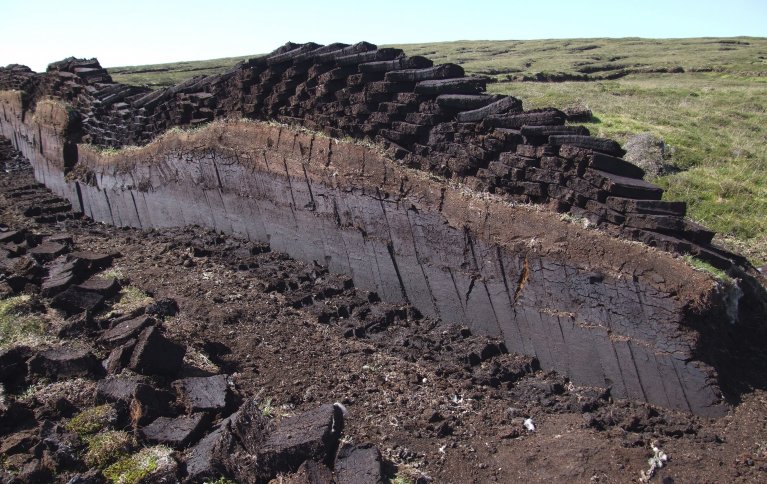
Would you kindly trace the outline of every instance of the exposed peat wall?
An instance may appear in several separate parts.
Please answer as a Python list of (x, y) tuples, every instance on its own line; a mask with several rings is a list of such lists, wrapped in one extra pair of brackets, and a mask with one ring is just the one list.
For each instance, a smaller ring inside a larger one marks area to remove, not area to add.
[[(523, 113), (518, 100), (478, 94), (482, 80), (464, 77), (458, 66), (428, 67), (430, 61), (360, 44), (350, 47), (300, 46), (243, 64), (228, 74), (201, 79), (155, 93), (110, 83), (103, 70), (70, 60), (55, 65), (43, 76), (16, 68), (0, 72), (0, 87), (25, 89), (0, 92), (0, 131), (32, 162), (37, 179), (95, 220), (120, 226), (155, 228), (195, 224), (269, 243), (274, 249), (352, 276), (357, 287), (375, 291), (388, 302), (409, 302), (426, 314), (504, 338), (509, 350), (536, 356), (543, 367), (556, 369), (581, 384), (611, 388), (612, 394), (706, 415), (720, 415), (727, 409), (720, 391), (721, 375), (729, 370), (734, 328), (727, 313), (760, 312), (763, 301), (755, 289), (746, 291), (747, 308), (733, 306), (733, 288), (691, 268), (675, 256), (624, 238), (648, 241), (667, 250), (691, 252), (731, 270), (741, 259), (709, 245), (712, 233), (684, 219), (684, 204), (659, 201), (661, 190), (641, 180), (641, 170), (617, 158), (621, 150), (614, 142), (588, 137), (580, 127), (568, 127), (558, 110)], [(288, 126), (245, 120), (214, 123), (194, 132), (164, 131), (172, 125), (203, 124), (213, 118), (234, 115), (276, 119), (318, 128), (333, 136), (372, 136), (376, 144), (359, 144)], [(602, 232), (568, 222), (541, 204), (590, 218)], [(342, 113), (358, 111), (356, 115), (318, 113), (331, 101), (316, 103), (330, 87)], [(85, 140), (108, 147), (152, 141), (149, 145), (113, 152), (80, 143)], [(315, 106), (294, 104), (302, 85), (314, 91)], [(410, 118), (371, 128), (369, 118)], [(359, 114), (361, 103), (385, 115)], [(397, 137), (417, 121), (412, 136)], [(517, 202), (540, 202), (539, 208)], [(353, 93), (364, 102), (350, 103)]]

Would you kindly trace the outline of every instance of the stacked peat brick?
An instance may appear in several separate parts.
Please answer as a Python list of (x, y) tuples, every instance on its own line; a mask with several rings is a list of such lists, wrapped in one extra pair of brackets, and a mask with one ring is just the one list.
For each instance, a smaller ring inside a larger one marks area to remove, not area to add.
[(0, 90), (23, 90), (28, 86), (31, 80), (37, 77), (35, 73), (30, 68), (26, 66), (16, 64), (12, 64), (0, 69)]
[(586, 127), (566, 124), (568, 115), (554, 108), (526, 111), (515, 97), (484, 94), (487, 78), (465, 76), (462, 68), (454, 64), (434, 65), (428, 58), (405, 55), (400, 49), (380, 48), (365, 42), (352, 45), (287, 44), (270, 54), (245, 61), (224, 74), (194, 78), (172, 87), (156, 91), (113, 83), (97, 61), (70, 59), (50, 65), (46, 74), (33, 75), (18, 65), (0, 69), (0, 88), (26, 89), (29, 106), (42, 96), (62, 97), (80, 113), (82, 125), (79, 141), (105, 146), (144, 144), (171, 127), (196, 125), (220, 118), (241, 116), (256, 119), (272, 119), (326, 133), (330, 136), (373, 140), (404, 164), (447, 177), (459, 178), (474, 189), (489, 191), (516, 202), (546, 203), (556, 210), (583, 217), (622, 236), (674, 252), (694, 254), (722, 269), (747, 262), (710, 244), (715, 233), (685, 219), (685, 203), (662, 201), (662, 189), (643, 180), (643, 170), (619, 158), (625, 153), (613, 140), (591, 137)]

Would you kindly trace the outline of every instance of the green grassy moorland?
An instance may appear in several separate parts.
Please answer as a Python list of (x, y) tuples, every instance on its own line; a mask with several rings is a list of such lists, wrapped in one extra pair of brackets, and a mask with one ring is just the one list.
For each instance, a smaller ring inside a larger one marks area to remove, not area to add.
[(161, 88), (174, 85), (196, 76), (218, 74), (230, 69), (239, 62), (255, 56), (245, 56), (207, 60), (181, 62), (166, 64), (149, 65), (108, 68), (109, 72), (115, 82), (134, 85), (144, 85), (154, 88)]
[[(666, 198), (687, 201), (691, 218), (719, 232), (718, 243), (743, 253), (758, 265), (767, 261), (767, 97), (767, 38), (735, 38), (667, 39), (591, 39), (512, 41), (462, 41), (442, 43), (398, 45), (410, 55), (424, 55), (437, 62), (454, 62), (462, 65), (469, 74), (487, 75), (497, 81), (489, 85), (488, 92), (513, 95), (523, 100), (527, 109), (547, 106), (562, 107), (580, 104), (591, 109), (595, 117), (587, 125), (594, 135), (609, 137), (623, 142), (632, 134), (650, 132), (664, 139), (674, 152), (671, 161), (680, 171), (652, 180), (667, 189)], [(232, 67), (243, 57), (151, 66), (109, 68), (116, 82), (162, 87), (179, 82), (195, 75), (219, 73)]]

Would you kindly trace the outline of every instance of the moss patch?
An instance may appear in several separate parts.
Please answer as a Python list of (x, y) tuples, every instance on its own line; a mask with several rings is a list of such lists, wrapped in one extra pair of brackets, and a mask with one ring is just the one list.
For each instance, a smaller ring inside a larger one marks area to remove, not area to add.
[(104, 429), (114, 418), (114, 409), (112, 405), (108, 404), (93, 407), (85, 410), (72, 418), (65, 426), (68, 430), (76, 433), (82, 437), (96, 433)]
[(143, 449), (136, 453), (122, 458), (107, 467), (103, 472), (104, 476), (113, 482), (120, 484), (135, 484), (140, 482), (164, 464), (166, 465), (172, 461), (172, 449), (165, 446), (156, 446)]
[(702, 260), (689, 255), (684, 256), (684, 258), (687, 263), (695, 269), (709, 274), (718, 280), (729, 283), (732, 282), (732, 278), (725, 272)]

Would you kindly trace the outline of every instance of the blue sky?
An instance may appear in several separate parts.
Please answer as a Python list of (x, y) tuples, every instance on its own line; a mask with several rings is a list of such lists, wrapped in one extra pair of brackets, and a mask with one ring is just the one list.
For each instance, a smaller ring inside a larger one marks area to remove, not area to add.
[(288, 41), (326, 43), (367, 41), (379, 44), (466, 40), (613, 37), (637, 37), (767, 36), (767, 0), (690, 1), (686, 0), (593, 1), (527, 0), (488, 1), (484, 0), (437, 1), (395, 0), (368, 2), (361, 1), (273, 0), (266, 2), (246, 1), (80, 0), (0, 0), (0, 66), (21, 62), (40, 72), (49, 63), (69, 56), (98, 58), (104, 66), (132, 65), (238, 56), (267, 52)]

